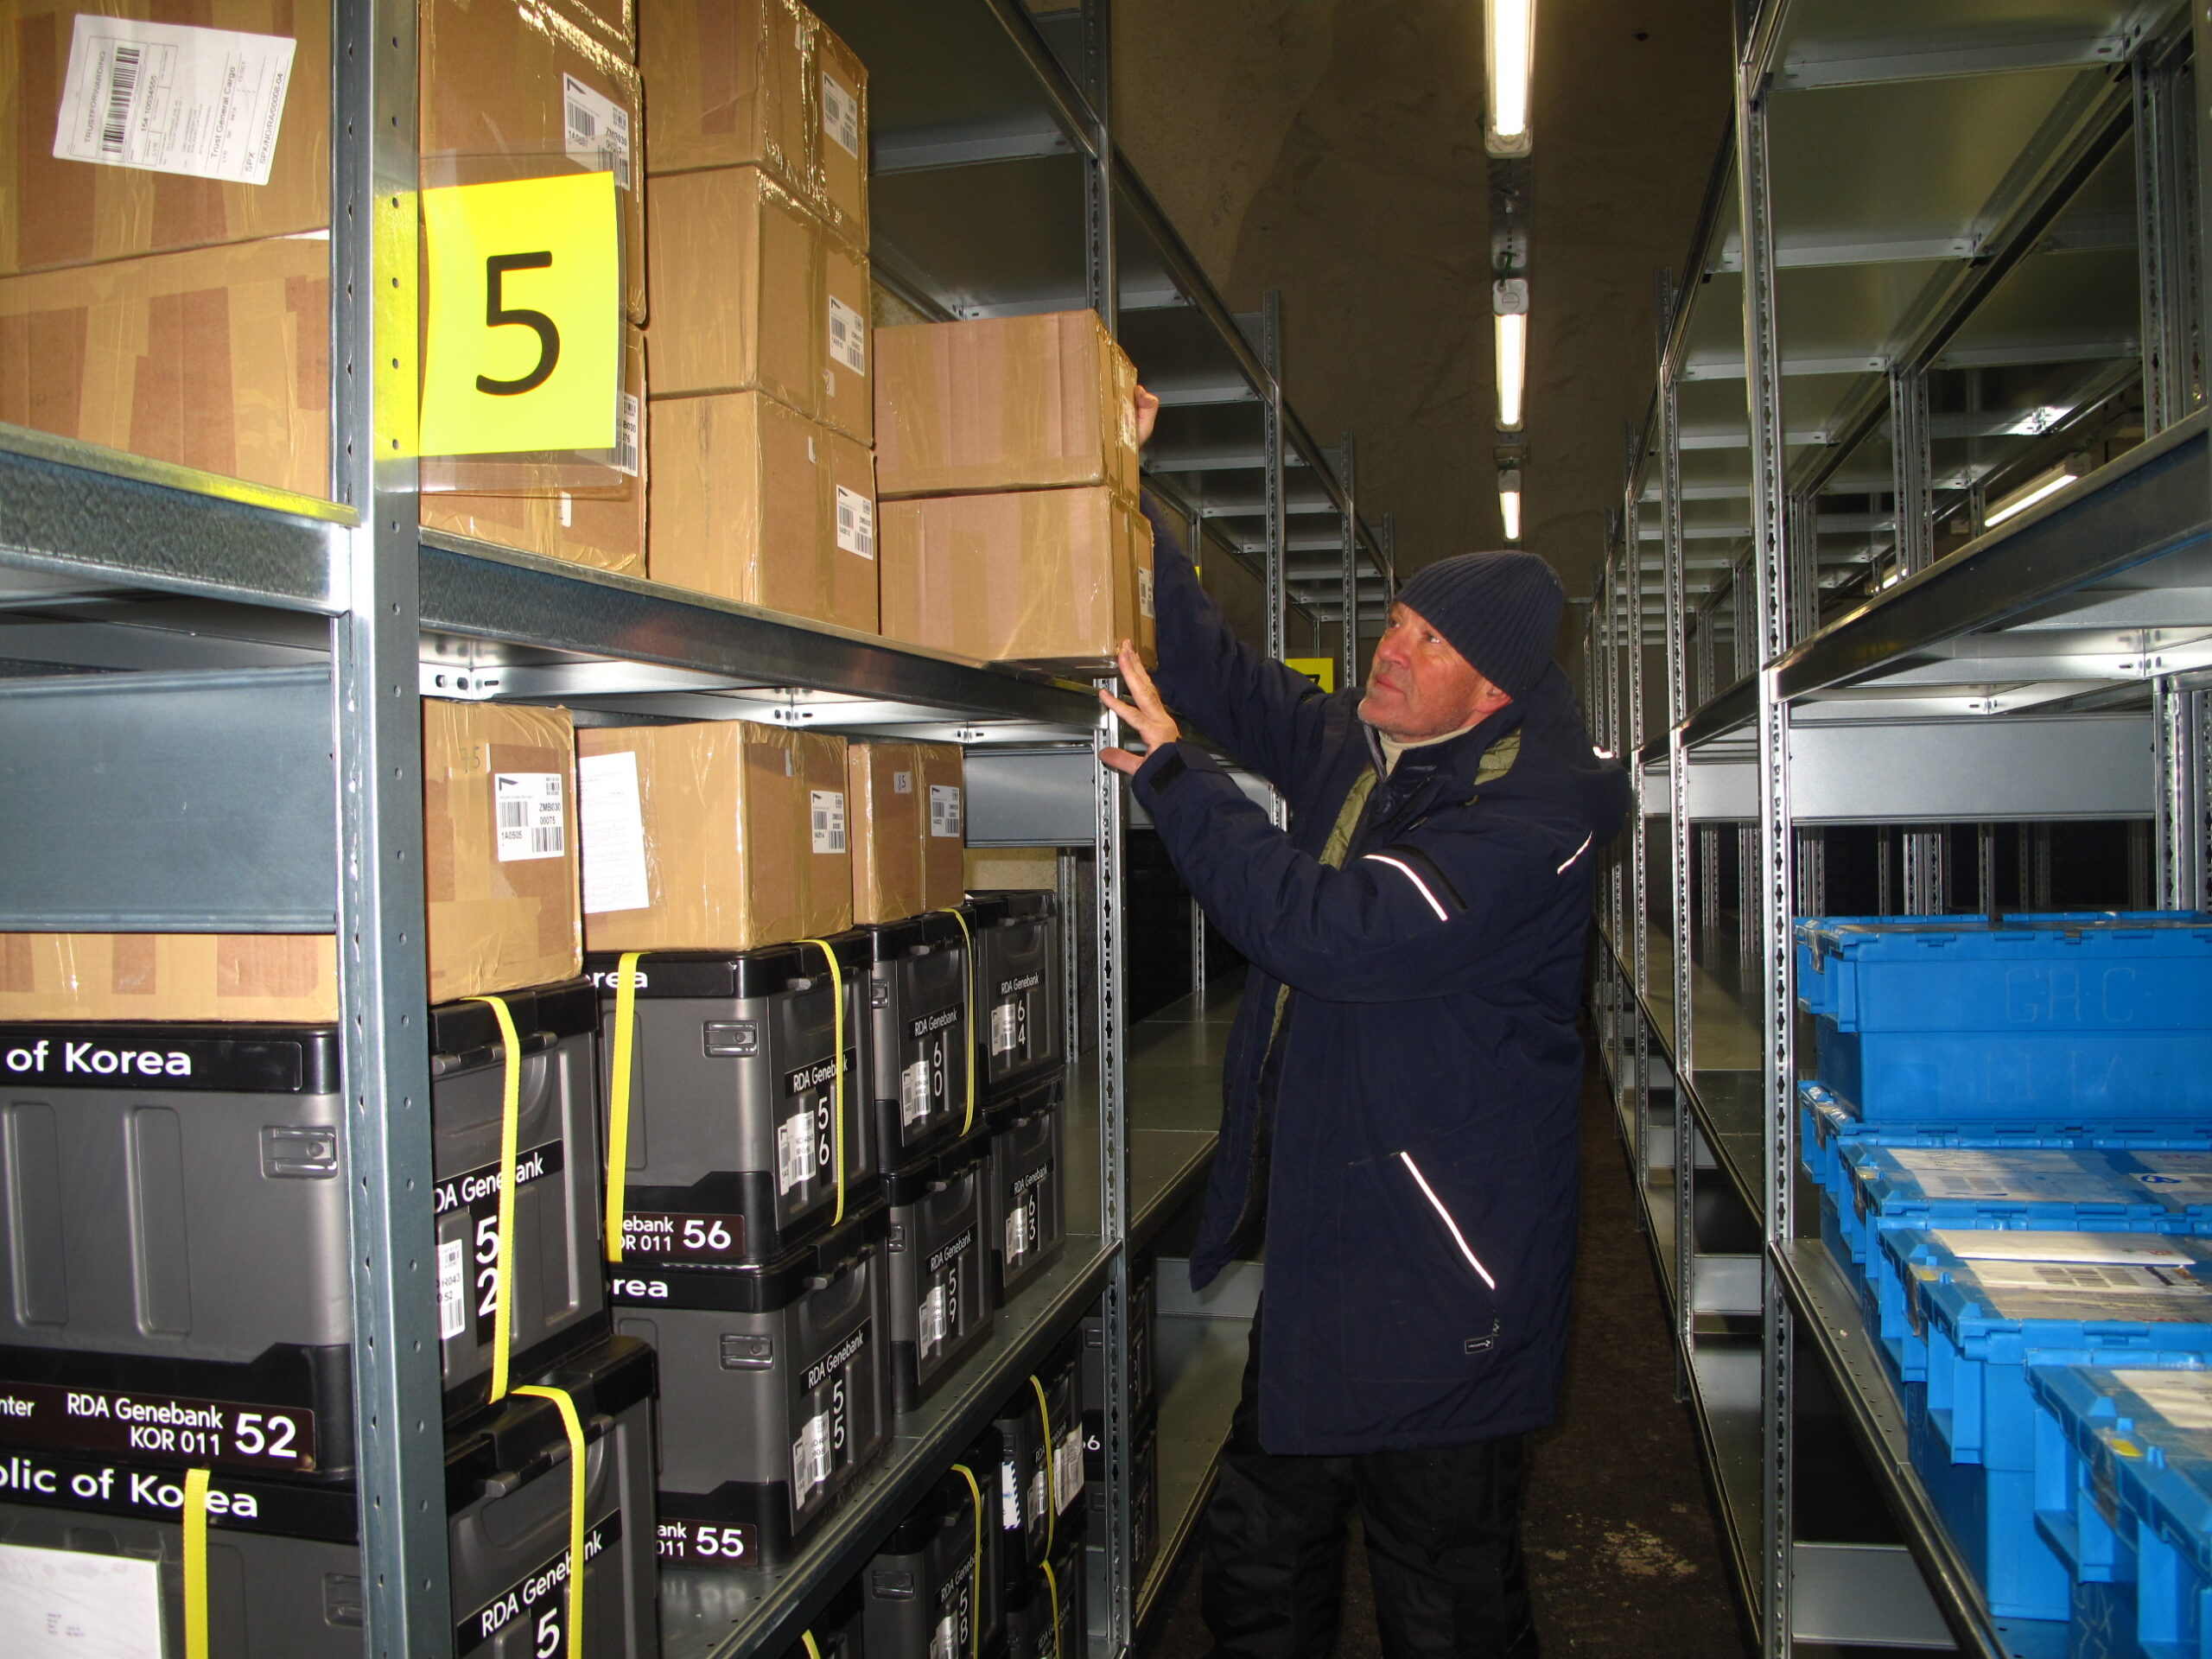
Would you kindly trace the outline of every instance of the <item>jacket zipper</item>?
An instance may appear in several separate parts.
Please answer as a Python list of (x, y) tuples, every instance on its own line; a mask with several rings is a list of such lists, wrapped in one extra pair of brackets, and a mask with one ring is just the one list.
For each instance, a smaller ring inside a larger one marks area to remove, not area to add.
[(1408, 1152), (1401, 1151), (1397, 1155), (1411, 1174), (1421, 1192), (1450, 1233), (1459, 1251), (1474, 1272), (1493, 1293), (1497, 1288), (1496, 1281), (1471, 1249), (1459, 1225), (1421, 1172)]

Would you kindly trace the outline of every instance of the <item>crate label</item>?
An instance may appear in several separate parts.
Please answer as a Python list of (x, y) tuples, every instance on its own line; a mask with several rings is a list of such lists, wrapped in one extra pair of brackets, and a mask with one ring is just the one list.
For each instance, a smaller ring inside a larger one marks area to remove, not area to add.
[(931, 1659), (957, 1659), (960, 1649), (957, 1616), (948, 1614), (939, 1621), (933, 1632), (931, 1645)]
[(803, 1506), (817, 1488), (827, 1484), (831, 1470), (829, 1417), (825, 1413), (807, 1420), (792, 1447), (791, 1496), (795, 1507)]
[(1047, 1476), (1045, 1460), (1040, 1458), (1038, 1468), (1033, 1471), (1030, 1484), (1030, 1514), (1040, 1526), (1046, 1513), (1049, 1500), (1047, 1491)]
[(626, 1262), (634, 1256), (649, 1256), (664, 1262), (724, 1262), (743, 1256), (747, 1224), (743, 1215), (724, 1214), (629, 1211), (623, 1217), (623, 1250)]
[(611, 172), (620, 188), (631, 188), (631, 137), (629, 112), (618, 103), (600, 94), (572, 75), (563, 74), (564, 148), (569, 158), (587, 170)]
[[(529, 1633), (530, 1650), (547, 1656), (582, 1649), (581, 1636), (571, 1649), (565, 1627), (570, 1606), (567, 1588), (571, 1566), (566, 1541), (556, 1554), (455, 1624), (454, 1650), (456, 1659), (489, 1643), (508, 1628), (518, 1625)], [(619, 1510), (584, 1532), (583, 1554), (586, 1569), (621, 1537), (622, 1518)]]
[[(803, 1110), (779, 1124), (777, 1131), (779, 1196), (786, 1195), (795, 1187), (811, 1180), (831, 1154), (830, 1138), (825, 1132), (817, 1137), (817, 1124), (814, 1110)], [(826, 1120), (827, 1107), (822, 1108)], [(826, 1121), (821, 1127), (826, 1131)]]
[(1049, 1160), (1018, 1178), (1009, 1190), (1005, 1244), (1007, 1268), (1010, 1272), (1044, 1243), (1042, 1202), (1052, 1175), (1053, 1164)]
[(931, 1109), (931, 1065), (925, 1058), (908, 1065), (902, 1070), (900, 1103), (902, 1131), (927, 1116)]
[(749, 1566), (759, 1552), (757, 1528), (750, 1523), (661, 1519), (658, 1526), (657, 1553), (660, 1561), (682, 1565), (710, 1562), (728, 1566)]
[[(496, 1162), (438, 1181), (433, 1188), (434, 1214), (442, 1217), (452, 1213), (464, 1213), (467, 1222), (463, 1236), (474, 1263), (476, 1343), (485, 1345), (493, 1341), (499, 1273), (498, 1217), (501, 1166)], [(564, 1169), (564, 1143), (556, 1139), (518, 1153), (516, 1165), (518, 1200), (522, 1188)]]
[(162, 1090), (192, 1090), (247, 1092), (297, 1092), (305, 1080), (304, 1051), (298, 1042), (206, 1040), (162, 1037), (158, 1048), (127, 1046), (109, 1036), (77, 1039), (65, 1028), (41, 1035), (35, 1027), (14, 1026), (9, 1030), (10, 1042), (0, 1049), (0, 1071), (7, 1078), (64, 1087), (95, 1087), (111, 1080), (159, 1079)]
[(162, 1630), (161, 1562), (75, 1549), (55, 1549), (0, 1543), (0, 1654), (82, 1654), (106, 1659), (161, 1659), (164, 1650)]
[(1026, 1056), (1028, 1050), (1028, 1010), (1027, 998), (1017, 998), (995, 1004), (991, 1014), (989, 1051), (994, 1058), (1006, 1054), (1020, 1053)]
[(1001, 1460), (1000, 1488), (1001, 1528), (1003, 1531), (1020, 1531), (1024, 1526), (1023, 1511), (1018, 1471), (1014, 1459), (1009, 1456)]
[(2133, 1173), (2133, 1179), (2164, 1201), (2190, 1205), (2212, 1191), (2212, 1155), (2204, 1153), (2145, 1151), (2133, 1154), (2134, 1161), (2144, 1167)]
[(845, 798), (841, 791), (810, 791), (810, 804), (812, 851), (817, 855), (841, 855), (847, 852)]
[(2212, 1374), (2198, 1371), (2174, 1371), (2153, 1370), (2124, 1370), (2116, 1373), (2115, 1380), (2123, 1383), (2175, 1427), (2192, 1431), (2212, 1430)]
[(802, 1395), (793, 1414), (804, 1423), (792, 1449), (791, 1501), (794, 1510), (803, 1510), (831, 1483), (838, 1471), (855, 1463), (855, 1449), (850, 1408), (855, 1392), (854, 1366), (869, 1346), (872, 1326), (866, 1322), (808, 1367), (802, 1380)]
[(822, 122), (824, 135), (856, 158), (859, 155), (861, 141), (859, 105), (855, 92), (842, 86), (826, 71), (822, 77)]
[[(1950, 1149), (1897, 1148), (1885, 1153), (1899, 1171), (1917, 1181), (1927, 1198), (2016, 1202), (2111, 1202), (2119, 1197), (2117, 1177), (2085, 1166), (2071, 1152), (2022, 1150), (1997, 1153)], [(1861, 1167), (1878, 1170), (1878, 1164)]]
[(207, 1465), (230, 1465), (291, 1474), (315, 1470), (315, 1414), (305, 1408), (251, 1405), (140, 1391), (0, 1382), (0, 1443), (161, 1458)]
[(54, 158), (258, 186), (268, 185), (296, 46), (292, 38), (81, 14), (76, 16), (52, 150)]
[(495, 773), (494, 793), (497, 859), (502, 862), (563, 857), (567, 852), (563, 779), (560, 773)]
[(932, 785), (930, 788), (930, 833), (932, 837), (959, 838), (963, 834), (962, 791), (959, 786)]
[(934, 1355), (943, 1345), (947, 1332), (947, 1287), (941, 1283), (933, 1285), (919, 1303), (918, 1310), (918, 1351), (924, 1357)]
[(647, 908), (652, 902), (637, 755), (633, 750), (580, 756), (577, 763), (578, 813), (584, 912), (591, 914)]
[(461, 1336), (467, 1328), (467, 1314), (466, 1253), (465, 1241), (456, 1238), (438, 1243), (438, 1291), (440, 1338), (442, 1342)]
[(861, 313), (833, 295), (828, 298), (828, 340), (830, 358), (857, 375), (867, 373), (867, 320)]
[(1936, 1229), (1929, 1236), (1961, 1260), (1970, 1262), (2024, 1261), (2113, 1264), (2165, 1264), (2185, 1268), (2194, 1258), (2154, 1235)]
[(838, 548), (871, 561), (874, 558), (875, 543), (874, 524), (875, 504), (868, 496), (840, 485), (836, 487), (836, 538)]
[(1082, 1428), (1077, 1425), (1065, 1430), (1053, 1455), (1053, 1480), (1060, 1512), (1065, 1515), (1084, 1490), (1085, 1479), (1084, 1443)]

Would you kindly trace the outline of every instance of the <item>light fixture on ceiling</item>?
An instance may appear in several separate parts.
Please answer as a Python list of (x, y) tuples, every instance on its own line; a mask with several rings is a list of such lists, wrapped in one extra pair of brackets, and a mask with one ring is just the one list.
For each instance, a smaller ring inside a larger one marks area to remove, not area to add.
[(1527, 278), (1511, 277), (1493, 283), (1493, 302), (1497, 398), (1497, 426), (1503, 430), (1517, 430), (1522, 424), (1527, 361), (1527, 331), (1529, 296)]
[(1485, 149), (1491, 156), (1526, 156), (1530, 150), (1529, 104), (1532, 73), (1535, 0), (1484, 0), (1484, 45), (1488, 98), (1484, 135)]
[(1519, 469), (1502, 470), (1498, 475), (1499, 499), (1504, 539), (1509, 543), (1516, 543), (1521, 539), (1522, 500), (1522, 479)]
[(1995, 528), (2085, 475), (2088, 469), (2087, 455), (2076, 454), (2037, 474), (1987, 506), (1983, 514), (1983, 529)]

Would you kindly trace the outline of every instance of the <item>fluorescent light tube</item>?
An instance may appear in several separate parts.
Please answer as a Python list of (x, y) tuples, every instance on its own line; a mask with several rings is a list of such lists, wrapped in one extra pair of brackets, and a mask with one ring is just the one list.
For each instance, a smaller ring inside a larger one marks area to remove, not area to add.
[(1530, 147), (1529, 116), (1535, 0), (1484, 0), (1484, 45), (1488, 98), (1484, 147), (1492, 155), (1514, 156), (1528, 154)]
[(1516, 470), (1506, 470), (1499, 474), (1499, 499), (1504, 539), (1510, 543), (1521, 540), (1522, 497), (1520, 473)]
[(1522, 425), (1527, 362), (1527, 337), (1529, 293), (1527, 279), (1516, 277), (1493, 283), (1493, 301), (1498, 426), (1510, 431)]
[(1983, 528), (1993, 528), (2014, 517), (2085, 475), (2087, 470), (2086, 457), (2076, 455), (2039, 474), (1986, 508), (1983, 518)]

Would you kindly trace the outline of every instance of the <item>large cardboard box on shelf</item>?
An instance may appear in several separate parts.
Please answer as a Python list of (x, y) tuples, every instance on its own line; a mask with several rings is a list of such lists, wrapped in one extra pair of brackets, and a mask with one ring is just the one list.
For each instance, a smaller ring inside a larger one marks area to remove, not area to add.
[(573, 976), (582, 970), (582, 927), (575, 782), (575, 732), (563, 709), (427, 699), (423, 702), (424, 849), (430, 1001), (524, 988)]
[(1094, 312), (1085, 311), (876, 328), (874, 337), (879, 493), (885, 499), (1102, 485), (1135, 498), (1140, 487), (1134, 410), (1135, 368)]
[[(9, 0), (0, 16), (0, 276), (316, 231), (329, 224), (330, 9), (286, 0)], [(176, 99), (176, 122), (156, 120), (157, 97)], [(147, 53), (167, 55), (168, 74), (156, 80)], [(225, 112), (197, 88), (229, 99)]]
[(817, 139), (813, 157), (813, 192), (831, 229), (858, 247), (868, 246), (868, 160), (869, 126), (868, 84), (866, 68), (843, 41), (818, 20), (814, 21), (815, 60), (812, 83)]
[(959, 745), (920, 743), (914, 746), (919, 771), (918, 785), (925, 800), (919, 825), (924, 870), (924, 906), (932, 911), (960, 904), (966, 894), (964, 859), (967, 800), (964, 773), (964, 751)]
[(821, 420), (866, 446), (874, 442), (874, 403), (872, 375), (873, 290), (868, 257), (832, 232), (822, 239), (823, 334)]
[(301, 494), (327, 497), (329, 489), (328, 241), (321, 238), (283, 237), (0, 279), (0, 421)]
[(755, 390), (766, 392), (800, 414), (815, 416), (822, 404), (825, 348), (823, 230), (798, 197), (755, 166), (677, 175), (656, 181), (652, 276), (654, 390), (664, 397)]
[(424, 188), (481, 183), (576, 171), (613, 170), (622, 211), (624, 301), (632, 321), (643, 325), (648, 315), (642, 85), (638, 68), (553, 0), (423, 0), (419, 11), (419, 138)]
[(917, 744), (854, 741), (848, 747), (848, 801), (852, 858), (854, 925), (889, 922), (920, 913), (927, 907), (924, 874), (926, 794)]
[(1103, 486), (884, 501), (880, 507), (881, 632), (889, 638), (982, 659), (1091, 666), (1109, 663), (1122, 639), (1134, 639), (1147, 664), (1154, 660), (1151, 526), (1129, 499)]
[[(645, 466), (648, 409), (645, 335), (634, 327), (626, 329), (624, 413), (618, 463), (597, 469), (597, 483), (573, 489), (531, 492), (426, 491), (420, 498), (421, 522), (424, 526), (620, 574), (642, 577), (645, 574), (648, 491)], [(427, 486), (434, 469), (427, 460), (423, 469)]]
[(626, 61), (635, 65), (638, 54), (637, 14), (636, 0), (548, 0), (554, 8), (565, 13), (597, 42), (621, 57)]
[(876, 522), (871, 457), (864, 446), (806, 419), (758, 391), (656, 400), (652, 409), (648, 575), (654, 580), (817, 621), (874, 633), (878, 624)]
[(0, 1020), (133, 1020), (326, 1023), (340, 1016), (336, 938), (332, 935), (0, 933)]
[(592, 950), (738, 950), (834, 933), (852, 925), (853, 896), (846, 746), (843, 739), (737, 720), (631, 728), (589, 728), (579, 733), (585, 827), (586, 936)]

